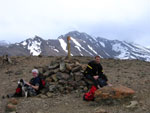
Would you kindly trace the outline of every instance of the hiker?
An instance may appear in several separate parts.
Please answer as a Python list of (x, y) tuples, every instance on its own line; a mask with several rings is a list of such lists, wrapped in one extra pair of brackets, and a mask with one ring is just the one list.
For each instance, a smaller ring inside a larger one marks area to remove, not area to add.
[(41, 89), (43, 84), (42, 83), (41, 79), (38, 75), (39, 73), (37, 69), (33, 69), (32, 72), (33, 78), (29, 81), (31, 82), (27, 82), (22, 79), (18, 82), (18, 87), (17, 88), (14, 96), (27, 96), (25, 97), (30, 96), (34, 96), (40, 93), (40, 89)]
[(100, 56), (95, 56), (95, 59), (89, 62), (85, 71), (84, 72), (85, 78), (91, 81), (92, 83), (92, 84), (91, 88), (89, 92), (84, 94), (83, 99), (86, 100), (94, 100), (94, 93), (97, 89), (101, 89), (100, 88), (105, 86), (108, 85), (107, 81), (108, 81), (107, 77), (103, 74), (103, 69), (100, 63)]

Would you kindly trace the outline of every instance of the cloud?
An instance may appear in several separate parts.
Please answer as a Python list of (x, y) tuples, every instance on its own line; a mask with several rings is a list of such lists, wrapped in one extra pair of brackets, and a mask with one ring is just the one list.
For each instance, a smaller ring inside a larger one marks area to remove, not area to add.
[[(148, 29), (149, 29), (150, 24), (149, 20), (150, 0), (0, 0), (0, 40), (9, 40), (13, 42), (20, 41), (33, 36), (38, 35), (46, 39), (56, 38), (60, 35), (68, 32), (72, 30), (76, 30), (89, 33), (91, 35), (100, 36), (111, 39), (116, 39), (133, 41), (137, 38), (146, 37), (145, 40), (150, 36)], [(137, 42), (145, 45), (145, 41), (144, 42)]]

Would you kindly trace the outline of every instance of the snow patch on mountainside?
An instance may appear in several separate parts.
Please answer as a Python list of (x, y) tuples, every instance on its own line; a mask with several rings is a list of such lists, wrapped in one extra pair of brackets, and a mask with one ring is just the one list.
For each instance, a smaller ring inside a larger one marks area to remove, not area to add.
[(24, 40), (21, 44), (24, 46), (28, 45), (27, 44), (26, 40), (25, 42)]
[(30, 54), (34, 55), (32, 56), (36, 56), (40, 55), (41, 51), (41, 47), (40, 49), (41, 42), (33, 41), (31, 42), (30, 40), (27, 48), (28, 48), (29, 51), (30, 49)]
[(98, 55), (98, 54), (92, 47), (88, 45), (88, 48), (96, 54)]
[(78, 46), (81, 47), (80, 43), (77, 41), (72, 37), (71, 36), (71, 40)]
[(80, 53), (81, 56), (84, 56), (82, 55), (84, 54)]
[(67, 44), (66, 43), (63, 39), (58, 39), (60, 43), (61, 46), (66, 53), (68, 52), (67, 48)]
[(144, 47), (137, 44), (133, 44), (134, 46), (140, 49), (145, 51), (146, 52), (150, 52), (150, 50), (149, 49)]
[(59, 50), (55, 49), (53, 49), (54, 51), (59, 52)]
[(130, 54), (131, 53), (129, 53), (127, 48), (120, 45), (122, 44), (119, 43), (115, 43), (117, 44), (112, 45), (112, 50), (113, 50), (119, 53), (120, 54), (116, 56), (116, 58), (127, 59), (128, 59), (128, 58)]
[(79, 46), (73, 46), (76, 48), (81, 52), (81, 50)]
[(102, 42), (98, 42), (104, 47), (105, 47), (105, 44)]
[(93, 56), (95, 56), (93, 54), (81, 46), (79, 42), (77, 41), (72, 37), (71, 36), (71, 40), (76, 44), (76, 49), (78, 47), (79, 50), (79, 46), (81, 48), (88, 53)]

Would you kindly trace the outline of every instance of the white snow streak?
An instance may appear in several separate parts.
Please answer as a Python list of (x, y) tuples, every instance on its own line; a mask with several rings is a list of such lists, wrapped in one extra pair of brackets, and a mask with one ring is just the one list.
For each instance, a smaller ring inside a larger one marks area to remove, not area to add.
[(60, 43), (61, 46), (66, 53), (68, 52), (67, 48), (67, 44), (66, 43), (63, 39), (58, 39)]
[(105, 44), (102, 42), (98, 42), (104, 47), (105, 47)]
[(81, 53), (81, 51), (80, 47), (76, 46), (74, 47), (77, 48)]
[(88, 48), (96, 54), (98, 55), (98, 54), (92, 47), (88, 45)]
[(53, 49), (54, 51), (59, 52), (59, 50), (55, 49)]
[[(76, 45), (77, 46), (81, 48), (88, 53), (93, 56), (94, 56), (94, 55), (81, 46), (80, 43), (78, 43), (72, 36), (71, 39)], [(77, 47), (76, 46), (76, 48), (77, 48)]]

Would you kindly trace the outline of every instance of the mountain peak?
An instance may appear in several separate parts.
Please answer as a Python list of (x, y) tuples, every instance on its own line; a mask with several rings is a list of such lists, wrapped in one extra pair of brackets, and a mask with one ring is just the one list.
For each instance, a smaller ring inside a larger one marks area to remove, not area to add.
[(70, 36), (72, 37), (70, 42), (71, 44), (71, 55), (74, 56), (92, 56), (99, 55), (103, 58), (108, 58), (127, 59), (138, 59), (148, 61), (150, 61), (150, 49), (144, 47), (139, 45), (123, 41), (115, 40), (109, 40), (104, 38), (98, 37), (96, 38), (86, 33), (77, 31), (71, 31), (66, 34), (59, 36), (58, 39), (52, 40), (45, 40), (40, 37), (36, 35), (34, 36), (36, 37), (30, 38), (28, 39), (19, 43), (14, 44), (10, 44), (13, 46), (6, 48), (0, 48), (0, 52), (2, 56), (5, 51), (11, 55), (34, 55), (36, 56), (42, 54), (42, 55), (59, 56), (66, 56), (67, 54), (67, 37)]
[(39, 36), (35, 35), (33, 38), (33, 40), (39, 41), (44, 40)]

